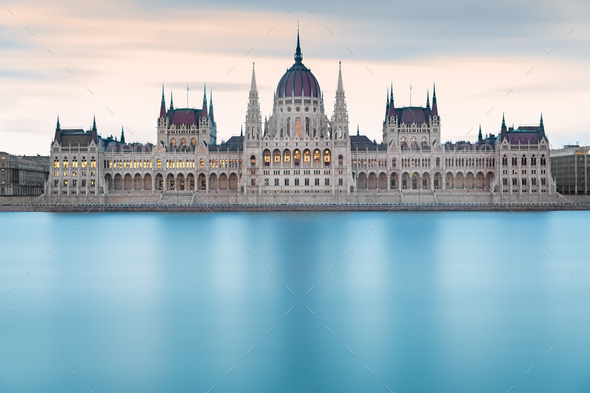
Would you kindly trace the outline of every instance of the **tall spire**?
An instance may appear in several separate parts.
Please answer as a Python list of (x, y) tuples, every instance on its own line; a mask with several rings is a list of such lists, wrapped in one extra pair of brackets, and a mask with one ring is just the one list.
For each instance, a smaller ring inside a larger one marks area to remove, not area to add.
[(299, 23), (298, 21), (297, 34), (297, 43), (296, 50), (294, 58), (296, 62), (300, 63), (302, 60), (302, 54), (300, 45), (299, 30)]
[(341, 63), (339, 60), (339, 71), (337, 87), (337, 96), (338, 94), (339, 93), (344, 94), (344, 91), (342, 79)]
[(478, 142), (482, 142), (483, 139), (481, 127), (481, 124), (479, 124)]
[(501, 127), (503, 131), (504, 130), (507, 128), (506, 126), (504, 112), (503, 115), (502, 119), (502, 123)]
[(171, 92), (170, 108), (170, 110), (174, 110), (173, 99), (173, 93)]
[(426, 109), (430, 109), (429, 91), (427, 89), (427, 94)]
[(360, 136), (359, 126), (357, 123), (357, 136)]
[(538, 135), (539, 140), (544, 137), (545, 137), (545, 133), (544, 126), (543, 117), (542, 113), (541, 113), (539, 129), (539, 137)]
[(395, 116), (395, 109), (394, 100), (393, 89), (393, 85), (391, 82), (390, 89), (390, 97), (387, 117), (390, 117)]
[(57, 117), (56, 131), (60, 131), (61, 129), (59, 118), (59, 114)]
[(213, 104), (212, 97), (212, 89), (210, 92), (209, 109), (209, 117), (210, 117), (212, 122), (214, 122)]
[(500, 132), (501, 136), (500, 141), (501, 139), (501, 141), (507, 138), (507, 129), (505, 121), (504, 112), (502, 117), (501, 134)]
[(208, 117), (207, 110), (207, 105), (206, 88), (206, 84), (204, 84), (204, 92), (203, 99), (202, 112), (202, 116), (203, 118), (207, 118)]
[(120, 141), (121, 143), (125, 143), (124, 127), (123, 125), (122, 127)]
[(92, 131), (97, 131), (96, 123), (95, 119), (95, 115), (93, 118), (93, 122)]
[(164, 83), (162, 86), (161, 109), (160, 107), (160, 118), (164, 118), (166, 113), (165, 105), (164, 88)]
[(540, 127), (543, 131), (544, 129), (544, 127), (543, 116), (541, 112), (540, 121)]
[(434, 116), (438, 116), (438, 112), (436, 95), (435, 84), (433, 84), (433, 88), (432, 107), (432, 115)]
[(256, 92), (257, 95), (257, 87), (255, 73), (255, 64), (253, 61), (252, 75), (251, 82), (250, 93)]

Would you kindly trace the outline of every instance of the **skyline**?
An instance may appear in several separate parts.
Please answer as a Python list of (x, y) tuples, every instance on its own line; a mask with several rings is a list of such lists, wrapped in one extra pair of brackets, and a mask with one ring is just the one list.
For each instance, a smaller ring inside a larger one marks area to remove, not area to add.
[(537, 124), (542, 113), (552, 147), (570, 143), (590, 144), (589, 120), (583, 116), (590, 82), (585, 72), (590, 64), (590, 33), (588, 7), (578, 0), (555, 6), (551, 3), (483, 4), (484, 10), (462, 0), (447, 8), (430, 1), (423, 14), (416, 15), (408, 4), (385, 5), (376, 10), (370, 2), (360, 5), (350, 2), (312, 5), (279, 5), (261, 0), (247, 6), (231, 2), (192, 5), (177, 0), (171, 8), (153, 2), (143, 6), (134, 1), (86, 5), (58, 0), (47, 6), (32, 0), (21, 5), (7, 4), (1, 11), (0, 53), (5, 60), (0, 68), (0, 80), (4, 87), (0, 95), (0, 136), (3, 150), (17, 154), (48, 154), (58, 114), (63, 128), (90, 128), (95, 115), (101, 136), (118, 135), (124, 125), (127, 140), (153, 144), (163, 82), (168, 106), (172, 90), (177, 108), (186, 105), (186, 85), (190, 85), (189, 106), (201, 107), (204, 82), (212, 90), (219, 142), (239, 133), (245, 117), (252, 62), (256, 63), (257, 80), (263, 116), (271, 114), (273, 93), (282, 74), (292, 64), (297, 26), (299, 20), (304, 63), (316, 76), (323, 91), (326, 114), (332, 116), (339, 61), (341, 62), (352, 135), (359, 124), (361, 133), (380, 142), (387, 89), (393, 83), (396, 106), (410, 105), (409, 89), (412, 84), (412, 106), (424, 106), (427, 92), (436, 83), (443, 140), (476, 140), (480, 122), (484, 133), (498, 134), (503, 112), (509, 125)]

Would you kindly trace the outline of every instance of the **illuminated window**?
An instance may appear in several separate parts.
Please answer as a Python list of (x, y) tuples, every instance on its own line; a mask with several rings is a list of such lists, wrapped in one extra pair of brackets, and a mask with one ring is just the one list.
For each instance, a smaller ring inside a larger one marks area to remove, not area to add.
[(63, 172), (63, 176), (66, 177), (68, 176), (68, 172)]
[(273, 152), (273, 157), (274, 163), (280, 163), (281, 161), (281, 155), (279, 150), (278, 149)]
[(63, 186), (66, 187), (67, 187), (68, 183), (68, 180), (66, 179), (64, 180), (63, 181)]
[(57, 171), (55, 172), (54, 173), (54, 177), (59, 177), (59, 172)]
[(196, 140), (197, 139), (193, 138), (191, 140), (191, 145), (194, 146), (196, 145)]
[(252, 155), (250, 158), (250, 162), (252, 167), (255, 167), (256, 165), (256, 159), (255, 155)]
[(67, 157), (64, 157), (63, 166), (64, 169), (68, 169), (69, 167), (69, 162), (67, 161)]
[(83, 157), (81, 163), (81, 167), (83, 168), (87, 168), (87, 162), (85, 158), (86, 157)]
[(295, 165), (295, 166), (299, 166), (300, 164), (301, 158), (301, 154), (299, 150), (297, 148), (294, 152), (293, 157)]
[(304, 163), (310, 163), (311, 161), (311, 152), (309, 150), (305, 150), (304, 153)]
[(157, 159), (157, 166), (156, 164), (157, 168), (157, 169), (161, 169), (161, 159)]
[(271, 154), (269, 150), (265, 150), (263, 154), (264, 156), (264, 165), (269, 167), (271, 159)]
[(313, 156), (314, 163), (320, 163), (321, 155), (321, 154), (319, 149), (315, 149), (313, 155)]
[(324, 162), (325, 166), (329, 166), (331, 161), (331, 154), (329, 149), (325, 149), (324, 152)]
[(199, 166), (200, 168), (204, 168), (204, 160), (202, 157), (199, 161)]
[(54, 168), (59, 168), (60, 166), (59, 160), (56, 158), (55, 157), (54, 164)]

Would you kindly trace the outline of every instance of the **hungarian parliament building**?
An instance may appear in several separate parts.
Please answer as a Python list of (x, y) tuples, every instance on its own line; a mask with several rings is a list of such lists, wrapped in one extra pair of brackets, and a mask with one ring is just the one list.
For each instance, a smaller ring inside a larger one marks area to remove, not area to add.
[(342, 72), (339, 65), (334, 107), (330, 118), (326, 114), (323, 94), (317, 79), (304, 64), (298, 32), (294, 63), (277, 83), (271, 116), (263, 119), (260, 107), (254, 65), (243, 132), (218, 144), (212, 98), (204, 94), (202, 108), (176, 108), (171, 100), (166, 106), (163, 87), (157, 126), (157, 143), (126, 143), (123, 129), (119, 138), (100, 136), (94, 121), (92, 129), (62, 129), (58, 118), (50, 155), (50, 172), (45, 191), (46, 196), (73, 196), (81, 200), (89, 197), (120, 198), (149, 203), (382, 203), (412, 203), (541, 201), (555, 195), (555, 183), (550, 173), (549, 145), (542, 118), (535, 126), (507, 127), (503, 117), (498, 133), (482, 135), (481, 127), (476, 141), (442, 142), (441, 137), (441, 118), (438, 112), (436, 90), (427, 95), (425, 106), (396, 107), (392, 87), (386, 99), (381, 144), (350, 130)]

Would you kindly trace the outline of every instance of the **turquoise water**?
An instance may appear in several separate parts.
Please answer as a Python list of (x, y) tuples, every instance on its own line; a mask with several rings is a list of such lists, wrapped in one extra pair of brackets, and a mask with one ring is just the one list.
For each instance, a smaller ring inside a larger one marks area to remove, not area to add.
[(368, 213), (96, 214), (0, 213), (0, 296), (3, 303), (0, 318), (0, 392), (206, 392), (508, 392), (590, 392), (590, 264), (588, 253), (590, 213), (584, 212), (502, 213), (443, 212), (437, 213)]

